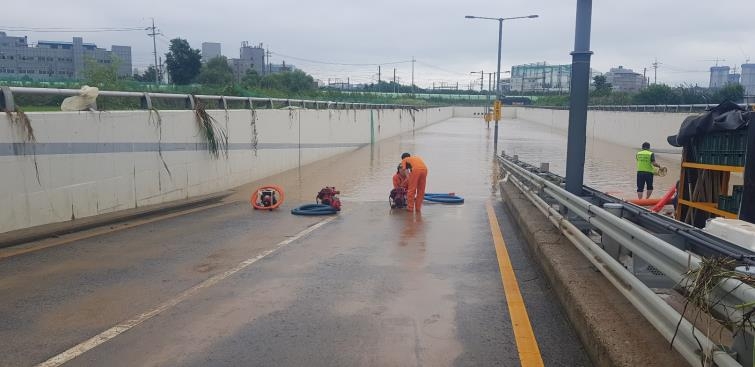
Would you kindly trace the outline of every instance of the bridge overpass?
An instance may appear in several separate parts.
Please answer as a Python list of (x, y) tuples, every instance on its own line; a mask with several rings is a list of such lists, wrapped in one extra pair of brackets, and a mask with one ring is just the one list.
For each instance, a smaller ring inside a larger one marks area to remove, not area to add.
[[(37, 141), (25, 143), (11, 123), (2, 127), (3, 165), (17, 174), (3, 176), (3, 196), (13, 209), (3, 211), (1, 240), (10, 246), (0, 249), (0, 331), (1, 365), (399, 365), (569, 365), (687, 365), (683, 359), (633, 306), (583, 258), (568, 252), (546, 259), (530, 245), (533, 239), (520, 229), (522, 214), (504, 207), (499, 185), (502, 175), (492, 150), (492, 132), (478, 115), (481, 109), (448, 107), (422, 110), (354, 106), (344, 109), (209, 110), (229, 134), (229, 156), (208, 157), (190, 111), (82, 113), (29, 113)], [(607, 191), (631, 192), (633, 140), (659, 142), (686, 115), (677, 113), (641, 115), (654, 126), (646, 127), (627, 111), (590, 115), (587, 182)], [(560, 111), (507, 108), (500, 134), (502, 149), (528, 160), (549, 162), (556, 173), (564, 167), (564, 122)], [(391, 211), (386, 201), (392, 175), (403, 151), (423, 156), (430, 168), (428, 191), (458, 193), (466, 198), (462, 206), (427, 205), (420, 214)], [(294, 206), (313, 201), (315, 193), (326, 184), (340, 188), (345, 209), (334, 218), (294, 217), (287, 212)], [(257, 185), (276, 183), (286, 190), (286, 202), (279, 211), (252, 211), (247, 199)], [(557, 262), (565, 277), (555, 284), (544, 261)], [(587, 301), (587, 305), (563, 303), (563, 291)], [(670, 167), (679, 157), (671, 149), (659, 158)], [(626, 127), (618, 141), (609, 139), (617, 130)]]

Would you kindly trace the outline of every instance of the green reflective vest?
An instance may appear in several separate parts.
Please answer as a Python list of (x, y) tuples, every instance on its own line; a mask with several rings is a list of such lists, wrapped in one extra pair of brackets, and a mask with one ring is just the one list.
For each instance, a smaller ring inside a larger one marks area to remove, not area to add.
[(653, 154), (650, 150), (641, 150), (636, 154), (637, 168), (637, 172), (646, 172), (653, 173), (654, 169), (651, 158)]

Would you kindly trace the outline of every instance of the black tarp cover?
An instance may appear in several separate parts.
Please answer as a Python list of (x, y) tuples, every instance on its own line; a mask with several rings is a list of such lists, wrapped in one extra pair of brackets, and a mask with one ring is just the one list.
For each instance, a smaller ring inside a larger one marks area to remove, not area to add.
[(681, 125), (678, 134), (667, 137), (668, 144), (677, 147), (688, 145), (693, 137), (719, 131), (736, 130), (744, 127), (748, 124), (751, 114), (737, 104), (727, 101), (713, 108), (701, 115), (687, 117)]

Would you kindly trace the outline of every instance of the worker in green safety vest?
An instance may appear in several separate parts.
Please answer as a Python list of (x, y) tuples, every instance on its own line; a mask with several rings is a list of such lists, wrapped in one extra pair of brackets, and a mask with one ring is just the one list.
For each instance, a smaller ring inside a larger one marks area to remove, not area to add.
[(642, 195), (645, 190), (645, 186), (647, 188), (646, 199), (651, 196), (653, 189), (654, 167), (658, 167), (660, 170), (661, 166), (657, 163), (656, 164), (654, 153), (650, 149), (650, 143), (644, 142), (642, 145), (642, 150), (636, 154), (637, 170), (637, 191), (638, 199), (642, 199)]

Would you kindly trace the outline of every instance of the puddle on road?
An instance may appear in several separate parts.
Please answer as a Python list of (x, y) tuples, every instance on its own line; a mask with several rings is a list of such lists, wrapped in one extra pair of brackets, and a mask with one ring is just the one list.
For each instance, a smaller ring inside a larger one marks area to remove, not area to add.
[[(337, 186), (344, 201), (386, 201), (391, 187), (391, 178), (400, 162), (400, 154), (407, 152), (421, 156), (426, 162), (429, 168), (427, 192), (454, 192), (468, 199), (485, 199), (497, 191), (498, 168), (493, 159), (493, 126), (487, 129), (483, 121), (477, 118), (454, 118), (413, 133), (409, 133), (360, 148), (356, 151), (321, 161), (250, 184), (242, 188), (238, 195), (245, 198), (262, 182), (279, 184), (286, 190), (286, 200), (312, 202), (319, 189), (325, 186)], [(563, 175), (565, 170), (566, 138), (564, 133), (544, 126), (517, 120), (505, 120), (500, 126), (500, 137), (499, 146), (509, 154), (518, 154), (521, 159), (537, 166), (541, 162), (549, 162), (552, 171)], [(597, 140), (588, 140), (585, 174), (586, 184), (605, 191), (619, 193), (624, 197), (633, 198), (635, 189), (635, 150), (610, 144)], [(678, 175), (679, 155), (658, 155), (659, 164), (670, 168), (666, 177), (656, 179), (656, 192), (654, 196), (660, 195), (676, 182)]]

